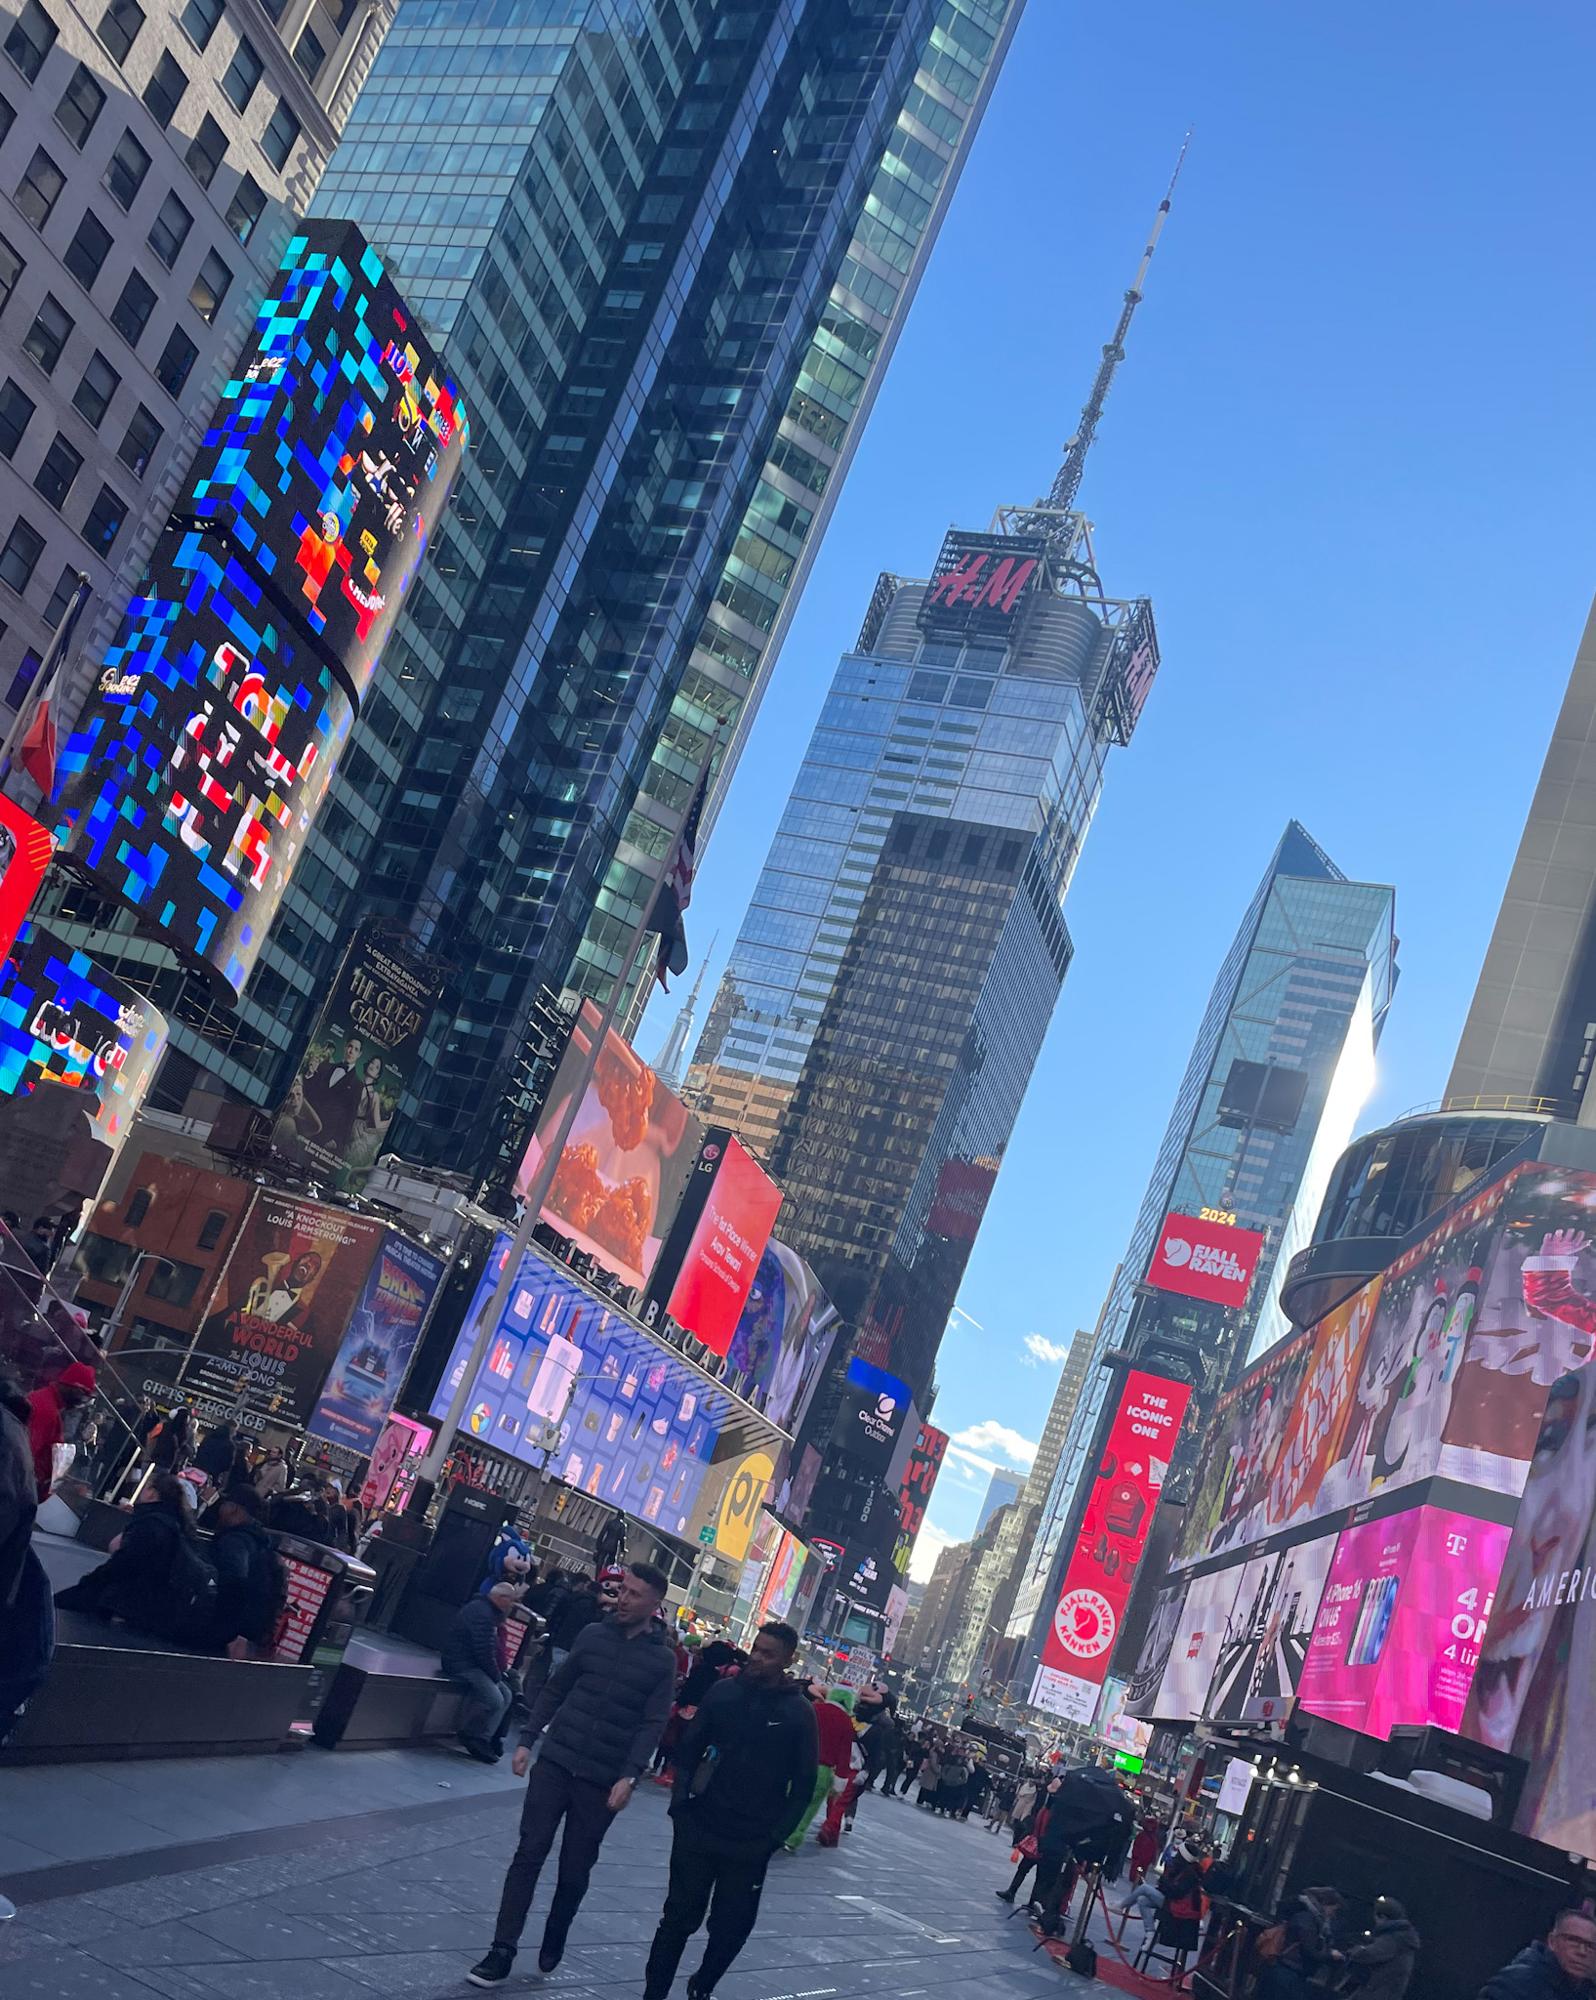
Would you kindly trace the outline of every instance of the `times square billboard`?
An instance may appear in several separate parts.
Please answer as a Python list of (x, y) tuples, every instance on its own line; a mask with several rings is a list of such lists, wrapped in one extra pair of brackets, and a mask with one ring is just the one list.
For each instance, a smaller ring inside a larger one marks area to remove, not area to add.
[(227, 382), (139, 594), (133, 598), (61, 757), (56, 832), (63, 856), (124, 904), (189, 964), (233, 994), (242, 991), (460, 466), (469, 430), (459, 396), (372, 249), (351, 223), (317, 220), (298, 224), (232, 379)]
[(1596, 1255), (1591, 1248), (1596, 1172), (1523, 1163), (1462, 1201), (1341, 1306), (1264, 1355), (1217, 1407), (1174, 1575), (1161, 1593), (1131, 1682), (1131, 1711), (1152, 1720), (1282, 1724), (1295, 1707), (1383, 1740), (1397, 1727), (1436, 1725), (1523, 1755), (1529, 1768), (1520, 1829), (1588, 1854), (1596, 1850), (1596, 1800), (1571, 1804), (1558, 1746), (1584, 1727), (1596, 1663), (1580, 1613), (1596, 1543), (1596, 1449), (1586, 1445), (1584, 1420), (1596, 1388)]

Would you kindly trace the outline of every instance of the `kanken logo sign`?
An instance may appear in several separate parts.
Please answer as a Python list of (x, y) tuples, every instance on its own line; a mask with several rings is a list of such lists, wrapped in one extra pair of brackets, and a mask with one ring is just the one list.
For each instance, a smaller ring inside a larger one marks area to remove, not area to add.
[(1148, 1269), (1147, 1283), (1158, 1288), (1227, 1306), (1244, 1305), (1265, 1240), (1260, 1231), (1211, 1222), (1173, 1212), (1166, 1218), (1161, 1236)]
[(1072, 1659), (1094, 1659), (1107, 1653), (1113, 1642), (1117, 1628), (1117, 1617), (1113, 1606), (1101, 1592), (1090, 1588), (1077, 1588), (1064, 1592), (1055, 1610), (1054, 1631), (1060, 1647)]

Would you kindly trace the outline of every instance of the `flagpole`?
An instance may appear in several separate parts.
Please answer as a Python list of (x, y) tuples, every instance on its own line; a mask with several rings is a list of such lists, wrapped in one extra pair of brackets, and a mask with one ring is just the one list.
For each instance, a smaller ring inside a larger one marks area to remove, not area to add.
[[(707, 786), (710, 764), (720, 741), (717, 729), (704, 759), (677, 834), (652, 880), (647, 900), (629, 935), (599, 1021), (527, 1191), (522, 1214), (491, 1297), (482, 1315), (459, 1383), (453, 1394), (447, 1415), (418, 1468), (418, 1476), (437, 1482), (464, 1416), (465, 1409), (495, 1330), (499, 1325), (554, 1180), (558, 1165), (597, 1065), (598, 1058), (622, 1005), (629, 975), (654, 916), (661, 891), (701, 788)], [(580, 1008), (572, 1032), (581, 1030)]]
[(34, 685), (22, 702), (0, 745), (0, 785), (9, 777), (15, 748), (25, 735), (43, 701), (51, 694), (80, 616), (92, 589), (88, 575), (80, 571), (72, 597), (62, 615), (36, 676)]

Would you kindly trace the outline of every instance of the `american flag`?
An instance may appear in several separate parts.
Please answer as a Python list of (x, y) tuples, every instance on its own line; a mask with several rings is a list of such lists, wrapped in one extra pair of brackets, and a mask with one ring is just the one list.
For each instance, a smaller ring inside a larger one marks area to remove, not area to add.
[(655, 971), (661, 989), (668, 991), (668, 975), (679, 975), (686, 970), (689, 960), (683, 918), (691, 899), (698, 834), (710, 777), (709, 763), (707, 759), (674, 848), (665, 867), (648, 928), (660, 936)]

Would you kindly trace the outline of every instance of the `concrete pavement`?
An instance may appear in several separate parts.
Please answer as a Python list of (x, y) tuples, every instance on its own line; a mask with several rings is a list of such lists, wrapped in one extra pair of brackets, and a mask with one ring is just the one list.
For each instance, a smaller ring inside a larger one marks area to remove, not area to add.
[[(463, 1974), (486, 1946), (519, 1810), (520, 1784), (442, 1752), (326, 1753), (311, 1749), (284, 1758), (0, 1770), (0, 1885), (21, 1907), (16, 1921), (0, 1927), (0, 1994), (22, 2000), (357, 2000), (357, 1996), (464, 1996)], [(977, 1826), (934, 1821), (905, 1802), (866, 1797), (855, 1832), (833, 1853), (816, 1848), (773, 1862), (756, 1935), (719, 1990), (722, 2000), (840, 2000), (853, 1995), (913, 2000), (1080, 2000), (1088, 1986), (1031, 1949), (1030, 1933), (992, 1895), (1008, 1876), (1008, 1845)], [(640, 1993), (643, 1960), (664, 1893), (669, 1834), (663, 1793), (646, 1784), (610, 1833), (564, 1964), (549, 1981), (536, 1977), (534, 1948), (505, 1992), (548, 1988), (552, 2000), (599, 2000)], [(541, 1884), (528, 1934), (534, 1947), (552, 1881), (552, 1865)], [(678, 1993), (699, 1955), (690, 1945)]]

